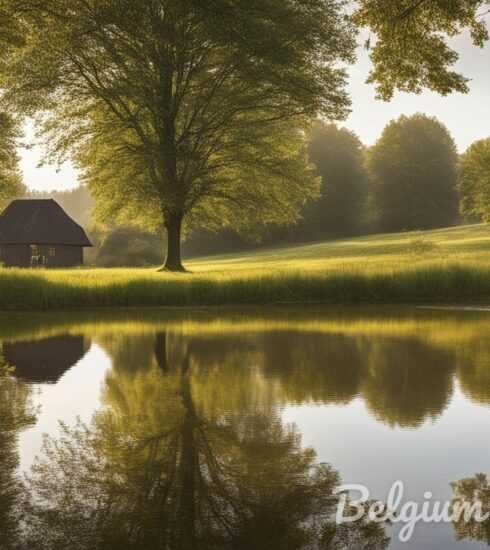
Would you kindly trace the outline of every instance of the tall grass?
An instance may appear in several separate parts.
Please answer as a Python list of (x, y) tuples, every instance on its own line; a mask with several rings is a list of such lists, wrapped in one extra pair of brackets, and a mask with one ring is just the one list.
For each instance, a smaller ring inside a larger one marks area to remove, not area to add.
[(31, 309), (42, 310), (99, 307), (158, 307), (243, 305), (309, 302), (332, 304), (470, 302), (490, 299), (490, 267), (476, 264), (438, 263), (423, 263), (417, 266), (397, 269), (390, 268), (374, 270), (346, 269), (311, 271), (247, 272), (216, 274), (173, 275), (131, 270), (85, 270), (50, 272), (32, 272), (20, 270), (1, 270), (0, 275), (0, 309)]
[(374, 236), (258, 251), (254, 253), (229, 255), (194, 260), (187, 264), (192, 273), (175, 275), (159, 273), (151, 269), (84, 269), (45, 271), (0, 269), (0, 309), (28, 309), (43, 310), (100, 307), (145, 307), (222, 306), (310, 302), (332, 304), (377, 304), (467, 302), (490, 300), (490, 225), (476, 225), (434, 231)]

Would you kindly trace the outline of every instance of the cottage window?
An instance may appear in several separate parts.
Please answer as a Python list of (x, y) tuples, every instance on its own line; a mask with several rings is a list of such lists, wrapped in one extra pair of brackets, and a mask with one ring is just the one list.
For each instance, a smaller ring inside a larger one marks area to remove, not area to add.
[(49, 257), (55, 257), (56, 255), (56, 248), (54, 247), (49, 247), (48, 252)]
[(32, 245), (30, 246), (31, 254), (31, 258), (37, 258), (39, 255), (39, 247), (36, 245)]

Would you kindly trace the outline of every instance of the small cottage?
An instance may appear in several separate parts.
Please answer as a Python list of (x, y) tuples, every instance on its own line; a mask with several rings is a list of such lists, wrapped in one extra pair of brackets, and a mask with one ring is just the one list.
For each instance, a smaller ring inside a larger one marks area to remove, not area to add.
[(0, 264), (9, 267), (37, 267), (58, 268), (79, 266), (83, 264), (83, 248), (92, 246), (83, 228), (76, 223), (54, 200), (31, 200), (26, 199), (13, 201), (0, 216)]

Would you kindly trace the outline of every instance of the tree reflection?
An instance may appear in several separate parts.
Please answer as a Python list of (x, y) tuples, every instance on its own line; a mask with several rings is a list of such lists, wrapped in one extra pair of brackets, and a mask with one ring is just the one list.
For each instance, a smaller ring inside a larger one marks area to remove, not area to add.
[[(452, 484), (453, 494), (454, 494), (453, 505), (462, 505), (475, 506), (478, 502), (481, 506), (481, 512), (483, 516), (490, 513), (490, 484), (487, 476), (483, 474), (478, 474), (474, 476), (475, 477), (463, 479)], [(490, 546), (490, 518), (483, 522), (477, 520), (473, 513), (472, 519), (468, 520), (461, 516), (458, 521), (453, 522), (457, 540), (471, 539), (477, 542), (483, 542)]]
[(455, 369), (455, 358), (451, 353), (434, 348), (417, 340), (374, 339), (365, 345), (365, 354), (367, 365), (362, 385), (362, 395), (368, 408), (376, 418), (392, 427), (415, 428), (421, 425), (428, 419), (436, 420), (447, 407), (453, 393), (453, 384)]
[[(132, 370), (135, 364), (158, 364), (165, 369), (169, 363), (180, 363), (186, 353), (190, 353), (195, 368), (193, 376), (202, 378), (201, 383), (207, 385), (202, 399), (214, 402), (218, 391), (222, 398), (228, 397), (227, 409), (237, 408), (240, 399), (252, 399), (270, 401), (269, 406), (316, 403), (329, 404), (346, 404), (361, 396), (375, 418), (391, 427), (416, 428), (428, 420), (438, 418), (449, 404), (453, 392), (457, 358), (455, 354), (414, 338), (372, 337), (348, 337), (344, 335), (280, 331), (243, 335), (185, 335), (177, 333), (157, 334), (154, 348), (147, 338), (140, 340), (142, 362), (134, 363), (134, 353), (113, 352), (116, 369), (123, 359)], [(247, 384), (253, 384), (254, 392), (242, 390), (243, 375), (247, 377)], [(465, 380), (470, 383), (472, 370), (467, 370)], [(127, 342), (122, 345), (122, 349), (129, 347)]]
[(22, 497), (22, 485), (17, 472), (19, 461), (17, 449), (17, 441), (18, 433), (33, 423), (35, 419), (30, 399), (30, 390), (28, 386), (14, 379), (0, 354), (0, 549), (7, 550), (14, 548), (19, 534), (19, 528), (22, 515), (21, 503)]
[(359, 394), (365, 362), (358, 344), (354, 338), (340, 335), (293, 332), (273, 332), (264, 334), (262, 338), (265, 370), (268, 374), (280, 380), (284, 391), (284, 397), (290, 402), (301, 404), (307, 402), (324, 402), (339, 404), (347, 404)]
[(487, 337), (486, 339), (479, 339), (463, 349), (459, 351), (461, 358), (461, 362), (459, 368), (459, 379), (463, 393), (471, 399), (479, 403), (486, 405), (490, 404), (490, 344)]
[(283, 424), (272, 392), (261, 390), (260, 377), (255, 368), (233, 368), (233, 357), (241, 358), (230, 348), (226, 353), (228, 362), (216, 362), (212, 352), (203, 360), (201, 342), (179, 336), (159, 334), (148, 348), (154, 351), (142, 367), (126, 369), (123, 361), (109, 374), (104, 392), (104, 407), (94, 418), (91, 427), (64, 428), (61, 440), (46, 440), (44, 456), (35, 466), (29, 488), (32, 496), (29, 523), (31, 531), (30, 548), (102, 549), (248, 550), (253, 549), (385, 549), (388, 543), (383, 527), (362, 522), (340, 528), (331, 519), (337, 500), (332, 494), (339, 481), (338, 473), (331, 466), (317, 464), (314, 450), (301, 447), (301, 438), (294, 426)]

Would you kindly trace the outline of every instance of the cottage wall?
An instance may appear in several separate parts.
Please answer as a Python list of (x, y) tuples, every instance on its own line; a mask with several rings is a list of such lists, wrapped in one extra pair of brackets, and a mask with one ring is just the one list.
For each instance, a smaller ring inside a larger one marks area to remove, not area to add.
[(42, 267), (53, 268), (74, 267), (83, 265), (83, 248), (78, 246), (56, 245), (39, 245), (37, 251), (37, 257), (32, 258), (31, 245), (0, 245), (0, 263), (7, 267)]
[(30, 267), (30, 249), (28, 245), (0, 245), (0, 264), (1, 264), (7, 267)]

